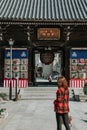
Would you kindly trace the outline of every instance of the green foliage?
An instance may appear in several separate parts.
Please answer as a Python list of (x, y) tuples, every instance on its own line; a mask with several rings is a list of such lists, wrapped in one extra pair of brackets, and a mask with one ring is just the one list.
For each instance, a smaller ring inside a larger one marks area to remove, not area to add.
[(87, 83), (85, 83), (85, 85), (83, 89), (85, 95), (87, 95)]
[(7, 93), (0, 93), (0, 97), (3, 99), (5, 99), (7, 95), (5, 94)]
[(6, 108), (1, 108), (0, 111), (0, 116), (2, 112), (6, 111)]

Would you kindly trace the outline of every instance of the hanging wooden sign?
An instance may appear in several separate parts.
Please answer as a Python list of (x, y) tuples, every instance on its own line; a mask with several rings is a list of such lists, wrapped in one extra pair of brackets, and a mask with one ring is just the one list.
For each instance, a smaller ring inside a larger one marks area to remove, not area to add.
[(60, 38), (60, 29), (58, 28), (38, 28), (37, 33), (37, 39), (40, 40), (59, 40)]
[(41, 62), (47, 65), (51, 64), (53, 62), (54, 58), (54, 53), (52, 51), (48, 50), (46, 51), (45, 51), (40, 54), (40, 58)]

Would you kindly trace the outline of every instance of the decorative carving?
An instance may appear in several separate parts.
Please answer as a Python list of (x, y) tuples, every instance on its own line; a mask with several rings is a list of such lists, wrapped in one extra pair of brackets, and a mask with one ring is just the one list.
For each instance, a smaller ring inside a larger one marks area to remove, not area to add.
[(4, 40), (3, 39), (2, 28), (0, 25), (0, 41)]
[(47, 50), (45, 51), (40, 54), (40, 58), (41, 62), (47, 65), (51, 64), (53, 62), (54, 58), (54, 54), (51, 50)]
[(30, 28), (31, 27), (27, 26), (27, 31), (28, 41), (30, 41)]

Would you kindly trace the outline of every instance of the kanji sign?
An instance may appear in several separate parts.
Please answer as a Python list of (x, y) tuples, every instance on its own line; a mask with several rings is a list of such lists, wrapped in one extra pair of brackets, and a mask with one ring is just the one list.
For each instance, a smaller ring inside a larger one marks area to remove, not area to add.
[(60, 29), (58, 28), (39, 28), (37, 31), (37, 36), (38, 40), (59, 40), (60, 38)]

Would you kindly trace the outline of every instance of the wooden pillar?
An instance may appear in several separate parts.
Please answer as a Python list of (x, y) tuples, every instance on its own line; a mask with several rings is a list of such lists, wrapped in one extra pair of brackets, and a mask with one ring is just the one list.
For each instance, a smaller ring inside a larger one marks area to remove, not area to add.
[(29, 67), (28, 71), (29, 69), (28, 73), (29, 79), (28, 78), (29, 84), (30, 85), (34, 85), (35, 79), (34, 75), (35, 67), (35, 57), (34, 52), (32, 47), (30, 48), (29, 49), (29, 56), (28, 69)]
[(1, 46), (0, 51), (0, 85), (2, 88), (4, 81), (4, 68), (5, 70), (4, 63), (4, 48), (3, 50)]
[(27, 26), (27, 33), (28, 41), (29, 55), (29, 67), (28, 65), (29, 69), (29, 74), (28, 72), (29, 78), (29, 87), (31, 85), (32, 86), (34, 84), (35, 80), (34, 76), (35, 66), (35, 58), (33, 46), (34, 34), (34, 27), (32, 26)]
[(32, 38), (31, 27), (29, 26), (27, 26), (26, 30), (28, 31), (26, 32), (27, 34), (28, 46), (29, 54), (28, 58), (29, 56), (28, 63), (28, 78), (29, 86), (32, 86), (33, 83), (32, 78), (32, 69), (33, 71), (32, 66), (32, 43), (31, 36)]
[(70, 76), (70, 54), (69, 53), (70, 49), (67, 45), (65, 48), (65, 76), (68, 82), (69, 82)]

